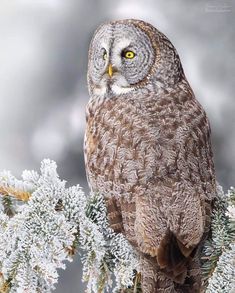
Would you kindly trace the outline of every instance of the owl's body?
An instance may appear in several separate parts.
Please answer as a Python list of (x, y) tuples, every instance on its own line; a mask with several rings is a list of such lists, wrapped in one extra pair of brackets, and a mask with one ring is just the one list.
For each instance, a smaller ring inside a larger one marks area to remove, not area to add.
[[(130, 242), (139, 252), (142, 270), (142, 288), (144, 293), (163, 292), (201, 292), (200, 273), (198, 254), (200, 245), (206, 237), (210, 227), (211, 206), (215, 193), (215, 179), (210, 140), (210, 129), (206, 114), (196, 99), (184, 75), (177, 53), (167, 38), (150, 25), (137, 20), (125, 20), (106, 24), (97, 31), (90, 47), (88, 81), (91, 98), (87, 107), (87, 125), (85, 139), (85, 155), (88, 180), (92, 190), (101, 194), (106, 198), (109, 222), (112, 228), (119, 233), (123, 233)], [(135, 53), (129, 56), (141, 59), (139, 64), (132, 65), (131, 60), (124, 60), (123, 50)], [(101, 54), (105, 62), (97, 61), (97, 53), (102, 47), (106, 51)], [(141, 47), (136, 47), (137, 40)]]

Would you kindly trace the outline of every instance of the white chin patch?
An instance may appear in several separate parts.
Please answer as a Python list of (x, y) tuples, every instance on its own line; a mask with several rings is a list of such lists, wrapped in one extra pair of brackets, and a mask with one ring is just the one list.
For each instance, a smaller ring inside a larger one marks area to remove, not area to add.
[(130, 92), (134, 90), (134, 88), (130, 87), (122, 87), (118, 85), (114, 84), (111, 86), (111, 88), (113, 93), (120, 95), (120, 94), (124, 94)]
[[(134, 90), (134, 88), (130, 87), (124, 87), (114, 84), (111, 87), (111, 89), (113, 93), (118, 95), (125, 94)], [(105, 95), (108, 89), (109, 88), (105, 85), (103, 85), (99, 87), (95, 87), (93, 91), (94, 94), (100, 96), (101, 96)]]
[[(112, 77), (115, 79), (114, 82), (110, 85), (111, 89), (112, 92), (117, 95), (125, 94), (134, 90), (134, 88), (129, 85), (124, 77), (120, 75), (116, 74), (116, 76)], [(109, 78), (105, 76), (103, 80), (100, 82), (99, 86), (95, 87), (94, 88), (93, 93), (96, 95), (103, 95), (107, 93), (108, 92), (108, 88), (107, 84), (108, 80), (107, 79)]]

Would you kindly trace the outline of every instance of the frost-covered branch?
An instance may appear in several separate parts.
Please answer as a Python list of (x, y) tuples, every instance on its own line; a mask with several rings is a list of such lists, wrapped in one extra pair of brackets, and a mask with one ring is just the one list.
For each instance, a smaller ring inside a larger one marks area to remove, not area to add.
[[(0, 172), (0, 293), (26, 292), (51, 292), (58, 281), (58, 269), (66, 267), (66, 261), (71, 261), (74, 254), (77, 250), (81, 251), (83, 266), (83, 280), (87, 282), (87, 292), (102, 292), (109, 289), (113, 292), (141, 292), (137, 254), (122, 234), (115, 234), (108, 224), (105, 202), (102, 195), (92, 194), (86, 196), (80, 186), (66, 187), (66, 182), (60, 179), (57, 173), (55, 161), (45, 160), (41, 163), (40, 174), (34, 171), (24, 171), (21, 180), (16, 179), (10, 172)], [(228, 292), (233, 289), (235, 245), (234, 241), (235, 237), (234, 218), (235, 192), (232, 188), (226, 196), (219, 187), (219, 190), (212, 221), (212, 240), (205, 243), (202, 259), (204, 263), (202, 267), (205, 277), (205, 284), (208, 284), (208, 292)]]
[[(77, 231), (77, 227), (78, 217), (76, 211), (82, 192), (79, 186), (71, 188), (65, 188), (65, 182), (60, 180), (56, 172), (56, 164), (48, 160), (44, 160), (41, 166), (41, 174), (34, 172), (25, 171), (22, 176), (22, 180), (18, 180), (9, 172), (4, 172), (0, 174), (0, 180), (2, 199), (0, 203), (0, 266), (0, 270), (2, 274), (2, 282), (6, 292), (41, 292), (50, 292), (58, 278), (57, 268), (65, 268), (64, 260), (71, 260), (70, 256), (66, 249), (70, 249), (73, 245)], [(65, 205), (61, 211), (56, 208), (61, 199), (70, 201), (70, 205)], [(11, 214), (6, 213), (5, 199), (9, 198), (8, 209), (11, 208)], [(30, 194), (27, 202), (25, 196), (20, 196)]]
[(227, 194), (223, 193), (222, 187), (218, 186), (217, 199), (215, 203), (215, 207), (212, 220), (212, 236), (211, 240), (205, 243), (202, 258), (204, 262), (202, 266), (208, 293), (235, 292), (235, 191), (232, 187)]
[(71, 255), (77, 247), (83, 250), (84, 280), (88, 281), (88, 292), (101, 292), (106, 287), (112, 287), (112, 273), (115, 277), (117, 289), (131, 285), (134, 274), (133, 269), (137, 268), (137, 260), (134, 250), (122, 235), (117, 235), (110, 229), (107, 221), (105, 204), (101, 196), (94, 194), (86, 197), (80, 186), (66, 187), (66, 181), (60, 180), (56, 170), (55, 162), (48, 160), (44, 160), (41, 165), (40, 175), (34, 171), (23, 171), (22, 180), (17, 179), (9, 172), (1, 172), (0, 177), (0, 257), (0, 292), (51, 292), (58, 279), (57, 269), (65, 267), (65, 261), (72, 261)]

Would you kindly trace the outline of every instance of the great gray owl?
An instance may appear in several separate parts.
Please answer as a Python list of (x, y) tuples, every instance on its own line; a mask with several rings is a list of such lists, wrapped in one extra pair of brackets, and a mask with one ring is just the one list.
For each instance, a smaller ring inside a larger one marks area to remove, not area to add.
[(201, 292), (201, 276), (199, 260), (200, 248), (210, 229), (210, 220), (213, 200), (215, 195), (215, 176), (210, 139), (210, 129), (207, 117), (202, 107), (196, 99), (184, 74), (178, 54), (168, 38), (151, 25), (143, 21), (129, 19), (105, 23), (100, 26), (95, 33), (90, 45), (88, 71), (88, 84), (90, 96), (86, 116), (87, 121), (84, 146), (86, 167), (89, 183), (92, 190), (105, 196), (110, 225), (118, 233), (123, 233), (139, 253), (142, 272), (142, 289), (143, 293), (164, 292)]

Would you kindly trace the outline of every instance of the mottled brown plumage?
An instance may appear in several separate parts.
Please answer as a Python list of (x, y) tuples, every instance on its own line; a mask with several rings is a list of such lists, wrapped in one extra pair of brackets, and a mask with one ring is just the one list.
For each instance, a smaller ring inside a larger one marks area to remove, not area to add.
[[(125, 20), (105, 24), (98, 29), (91, 43), (89, 56), (88, 81), (91, 98), (87, 107), (87, 123), (84, 149), (88, 179), (91, 189), (103, 195), (106, 199), (109, 220), (112, 228), (119, 233), (123, 233), (130, 242), (139, 252), (142, 271), (142, 288), (144, 293), (163, 292), (201, 292), (201, 277), (199, 259), (200, 247), (209, 232), (212, 202), (215, 194), (215, 178), (210, 139), (210, 129), (207, 117), (202, 107), (196, 99), (186, 79), (176, 50), (167, 38), (152, 26), (144, 22), (135, 20)], [(142, 69), (128, 60), (118, 59), (118, 49), (123, 50), (135, 48), (136, 58), (142, 58), (140, 51), (135, 44), (143, 35), (148, 46), (142, 62), (146, 63)], [(105, 44), (108, 58), (104, 63), (97, 61), (99, 46), (98, 42)], [(112, 76), (108, 76), (107, 69), (110, 63), (115, 69), (116, 73)], [(143, 75), (143, 69), (147, 73), (139, 80), (139, 74)], [(119, 86), (118, 91), (113, 86), (116, 82)], [(127, 47), (128, 37), (131, 41)], [(124, 44), (122, 49), (120, 44)]]

